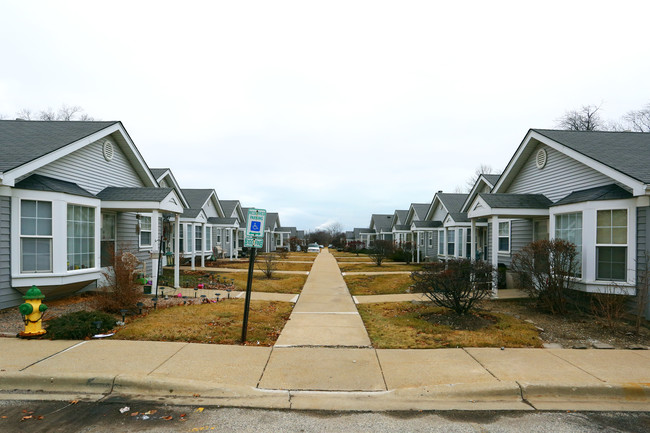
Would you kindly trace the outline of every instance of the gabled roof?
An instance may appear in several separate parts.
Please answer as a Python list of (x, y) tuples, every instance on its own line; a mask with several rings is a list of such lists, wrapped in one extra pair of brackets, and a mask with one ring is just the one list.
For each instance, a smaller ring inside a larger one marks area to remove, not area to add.
[(553, 204), (552, 201), (542, 194), (507, 194), (501, 193), (495, 194), (483, 193), (478, 195), (492, 208), (520, 209), (548, 209)]
[(404, 224), (406, 220), (408, 213), (408, 209), (406, 210), (395, 210), (393, 223), (396, 224)]
[(597, 187), (571, 192), (570, 194), (554, 203), (553, 206), (582, 202), (621, 199), (627, 199), (633, 197), (632, 194), (616, 184), (612, 184), (604, 186)]
[(182, 218), (186, 218), (193, 219), (197, 218), (203, 211), (201, 208), (185, 208), (181, 216)]
[(433, 228), (442, 227), (442, 222), (440, 221), (429, 221), (431, 220), (425, 221), (421, 220), (419, 221), (414, 221), (412, 224), (413, 227), (417, 229), (422, 228)]
[(491, 186), (494, 186), (498, 180), (501, 175), (499, 174), (482, 174), (478, 177), (483, 177), (488, 181)]
[(469, 194), (447, 193), (437, 193), (436, 196), (440, 201), (449, 213), (453, 213), (460, 212), (464, 202), (468, 195)]
[(383, 231), (388, 232), (390, 231), (392, 225), (393, 215), (385, 214), (372, 214), (371, 218), (370, 227), (375, 229), (378, 233)]
[(216, 209), (218, 214), (225, 216), (219, 200), (217, 195), (214, 189), (182, 189), (182, 193), (183, 193), (188, 203), (190, 208), (204, 208), (206, 204), (209, 200), (213, 200)]
[(425, 203), (412, 203), (411, 205), (411, 209), (409, 209), (409, 212), (412, 208), (417, 215), (420, 220), (424, 219), (426, 215), (427, 211), (429, 207), (429, 204)]
[(166, 174), (169, 170), (170, 173), (172, 171), (168, 168), (150, 168), (151, 171), (154, 176), (157, 180), (161, 180), (159, 179)]
[(20, 121), (0, 120), (0, 183), (6, 185), (12, 186), (17, 179), (67, 155), (105, 137), (110, 137), (120, 149), (132, 165), (135, 171), (145, 186), (157, 186), (157, 182), (146, 163), (122, 124), (118, 121), (99, 122), (91, 121)]
[(80, 196), (98, 198), (75, 183), (64, 181), (41, 175), (33, 174), (17, 183), (16, 183), (15, 187), (21, 189), (43, 191), (58, 192)]
[(159, 185), (164, 178), (168, 178), (172, 185), (167, 185), (174, 188), (182, 201), (184, 207), (189, 208), (190, 206), (183, 192), (175, 178), (170, 168), (150, 168), (151, 171)]
[(532, 129), (536, 132), (614, 169), (646, 184), (650, 184), (650, 133), (628, 132), (578, 131)]
[(240, 227), (242, 228), (246, 228), (246, 223), (247, 223), (246, 219), (248, 218), (248, 209), (249, 211), (250, 207), (242, 207), (242, 212), (244, 216), (244, 218), (241, 222), (240, 220)]
[(346, 231), (345, 233), (346, 239), (353, 239), (354, 237), (354, 232), (353, 230), (351, 231)]
[(500, 176), (499, 174), (480, 174), (472, 188), (468, 194), (460, 210), (466, 212), (477, 194), (481, 192), (482, 187), (487, 186), (491, 191), (494, 186), (498, 180)]
[(108, 187), (97, 194), (97, 197), (104, 201), (160, 201), (165, 199), (174, 188), (139, 187)]
[(396, 231), (408, 231), (410, 230), (410, 226), (405, 224), (398, 224), (393, 226), (393, 230)]
[(231, 226), (237, 224), (237, 219), (235, 218), (227, 218), (211, 217), (207, 219), (208, 223), (216, 225), (227, 225)]
[(276, 233), (280, 232), (281, 233), (289, 233), (290, 235), (290, 237), (294, 237), (296, 233), (296, 227), (279, 227), (276, 229)]
[(540, 129), (530, 129), (516, 150), (494, 188), (493, 192), (506, 191), (517, 177), (519, 172), (539, 144), (545, 145), (609, 177), (615, 182), (628, 187), (632, 190), (634, 195), (645, 195), (647, 186), (650, 182), (650, 133), (587, 131), (564, 131)]
[(280, 226), (279, 215), (277, 212), (267, 212), (266, 215), (266, 229), (270, 230), (274, 230), (275, 228)]
[(237, 207), (240, 201), (236, 200), (220, 200), (221, 205), (225, 215), (227, 215), (227, 217), (230, 217)]
[(365, 228), (355, 228), (353, 229), (355, 240), (361, 234), (371, 233), (375, 233), (377, 232), (373, 229)]
[(113, 121), (93, 122), (87, 121), (43, 121), (1, 120), (0, 125), (0, 147), (2, 154), (0, 161), (0, 172), (5, 172), (20, 166), (100, 131), (119, 122)]

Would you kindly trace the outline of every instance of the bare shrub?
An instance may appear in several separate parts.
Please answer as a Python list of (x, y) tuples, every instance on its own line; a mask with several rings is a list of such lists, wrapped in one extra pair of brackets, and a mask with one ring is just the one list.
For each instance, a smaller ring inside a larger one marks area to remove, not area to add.
[(424, 265), (423, 270), (411, 273), (411, 278), (414, 282), (415, 292), (421, 292), (436, 305), (450, 309), (459, 315), (465, 314), (475, 307), (476, 303), (490, 295), (494, 269), (489, 263), (482, 261), (473, 261), (462, 258), (448, 260), (448, 262), (432, 262)]
[(277, 262), (278, 256), (273, 253), (269, 253), (262, 256), (258, 256), (259, 261), (255, 260), (258, 262), (258, 267), (263, 273), (267, 279), (271, 279), (274, 273), (277, 269)]
[(559, 239), (541, 240), (528, 244), (513, 256), (511, 267), (518, 274), (521, 284), (521, 288), (532, 297), (538, 300), (540, 306), (553, 314), (561, 314), (566, 313), (568, 300), (567, 295), (569, 291), (573, 286), (575, 277), (578, 269), (577, 254), (575, 245), (567, 241)]
[(628, 297), (624, 295), (616, 294), (616, 287), (609, 287), (602, 293), (595, 293), (591, 294), (590, 305), (592, 314), (602, 320), (608, 328), (614, 328), (617, 322), (621, 320), (626, 315), (626, 305)]
[(111, 259), (112, 267), (103, 272), (106, 281), (106, 285), (102, 287), (100, 293), (95, 299), (95, 307), (100, 310), (108, 312), (117, 313), (122, 309), (134, 309), (139, 301), (143, 299), (143, 294), (135, 280), (136, 273), (141, 264), (135, 255), (129, 252), (123, 252), (121, 251), (113, 255)]
[(393, 254), (394, 250), (394, 245), (392, 241), (384, 240), (376, 240), (370, 250), (369, 255), (370, 257), (377, 266), (381, 266), (384, 260), (388, 258)]

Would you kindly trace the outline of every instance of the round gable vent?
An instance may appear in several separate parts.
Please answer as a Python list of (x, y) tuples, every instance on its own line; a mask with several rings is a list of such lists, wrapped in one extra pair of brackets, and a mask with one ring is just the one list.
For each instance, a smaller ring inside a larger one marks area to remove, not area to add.
[(106, 161), (110, 161), (113, 159), (114, 155), (114, 148), (113, 144), (109, 140), (105, 140), (103, 144), (103, 155)]
[(544, 168), (547, 162), (547, 154), (545, 150), (544, 149), (540, 149), (537, 153), (536, 158), (536, 164), (537, 168), (541, 169)]

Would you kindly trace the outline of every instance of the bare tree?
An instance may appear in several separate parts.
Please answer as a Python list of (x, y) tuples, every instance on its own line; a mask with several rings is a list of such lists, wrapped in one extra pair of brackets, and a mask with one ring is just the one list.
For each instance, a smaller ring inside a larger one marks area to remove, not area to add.
[(579, 109), (566, 111), (563, 116), (556, 120), (556, 127), (566, 130), (579, 131), (592, 131), (605, 130), (609, 129), (605, 120), (602, 119), (599, 112), (601, 105), (584, 105)]
[(394, 251), (394, 245), (392, 241), (386, 240), (375, 240), (371, 249), (369, 253), (370, 258), (374, 261), (377, 266), (381, 266), (383, 261), (390, 257)]
[(16, 113), (16, 117), (23, 120), (59, 121), (73, 121), (77, 120), (86, 121), (96, 120), (85, 112), (80, 106), (69, 106), (64, 104), (56, 111), (49, 107), (47, 109), (41, 110), (36, 115), (31, 109), (25, 108), (21, 109)]
[[(263, 273), (267, 279), (272, 279), (273, 275), (276, 270), (278, 265), (277, 261), (278, 257), (275, 253), (269, 253), (261, 256), (261, 260), (258, 267)], [(257, 257), (260, 258), (260, 256)]]
[(626, 129), (638, 132), (650, 132), (650, 102), (646, 106), (638, 110), (634, 110), (630, 111), (623, 116), (623, 120), (627, 127)]
[(479, 177), (483, 174), (499, 174), (498, 171), (493, 169), (489, 164), (481, 163), (475, 170), (473, 175), (466, 182), (466, 189), (463, 191), (461, 187), (457, 187), (457, 193), (462, 193), (471, 191)]

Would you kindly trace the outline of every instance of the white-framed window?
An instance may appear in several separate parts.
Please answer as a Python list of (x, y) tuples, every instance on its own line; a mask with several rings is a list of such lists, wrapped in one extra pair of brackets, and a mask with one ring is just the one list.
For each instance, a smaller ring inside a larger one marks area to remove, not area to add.
[(579, 278), (582, 276), (582, 212), (574, 212), (576, 213), (555, 214), (555, 238), (565, 240), (574, 244), (576, 247), (577, 254), (576, 259), (577, 263), (575, 276)]
[(470, 228), (466, 228), (468, 229), (465, 229), (466, 233), (466, 250), (465, 254), (466, 258), (471, 259), (472, 259), (471, 241), (472, 237), (472, 232)]
[(109, 213), (102, 213), (101, 240), (100, 253), (101, 251), (100, 259), (102, 267), (112, 266), (112, 260), (116, 252), (115, 248), (116, 232), (116, 215)]
[(187, 247), (187, 252), (190, 253), (193, 251), (193, 245), (194, 247), (193, 240), (193, 225), (188, 223), (186, 231), (187, 235), (186, 243)]
[(453, 229), (449, 229), (447, 232), (447, 255), (451, 256), (455, 255), (456, 232), (454, 229)]
[(419, 240), (419, 244), (420, 246), (424, 246), (424, 240), (425, 234), (423, 232), (419, 232), (419, 237), (418, 235)]
[(67, 209), (67, 270), (74, 270), (95, 268), (95, 209), (90, 207), (68, 204)]
[(596, 278), (600, 280), (623, 281), (627, 280), (627, 265), (628, 213), (626, 209), (597, 210), (596, 245)]
[(52, 272), (52, 202), (47, 201), (25, 200), (21, 200), (20, 213), (20, 234), (21, 256), (21, 273), (37, 273)]
[(225, 233), (225, 239), (226, 243), (230, 243), (230, 230), (226, 230)]
[(427, 232), (428, 244), (428, 248), (432, 248), (433, 246), (433, 232), (429, 232), (428, 234)]
[(220, 244), (221, 244), (221, 241), (222, 229), (217, 229), (216, 231), (217, 243)]
[(445, 244), (444, 239), (444, 230), (439, 230), (438, 233), (438, 254), (440, 255), (444, 255), (445, 248), (444, 247)]
[(180, 223), (182, 224), (179, 224), (179, 235), (178, 233), (179, 241), (179, 253), (183, 253), (185, 248), (184, 239), (184, 224)]
[(202, 241), (203, 237), (203, 229), (201, 225), (196, 225), (194, 226), (195, 238), (194, 236), (195, 251), (199, 252), (204, 250), (203, 249)]
[(498, 227), (498, 252), (503, 253), (510, 253), (510, 244), (511, 226), (510, 221), (502, 221), (504, 222), (499, 222)]
[(152, 245), (151, 219), (151, 216), (147, 216), (141, 215), (139, 222), (139, 247), (151, 247)]
[(212, 227), (208, 226), (206, 226), (206, 251), (212, 251)]

